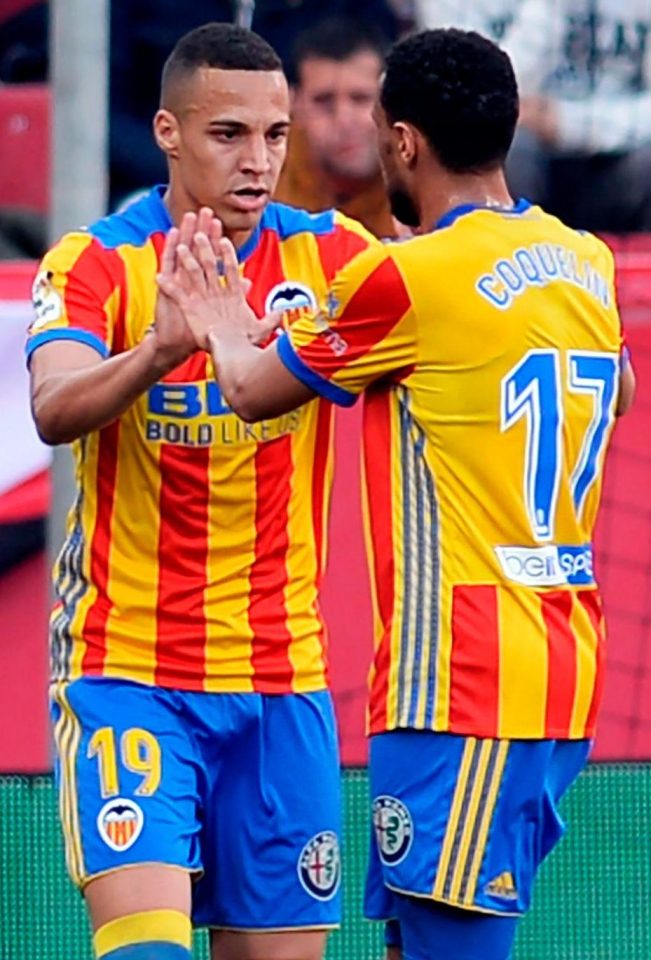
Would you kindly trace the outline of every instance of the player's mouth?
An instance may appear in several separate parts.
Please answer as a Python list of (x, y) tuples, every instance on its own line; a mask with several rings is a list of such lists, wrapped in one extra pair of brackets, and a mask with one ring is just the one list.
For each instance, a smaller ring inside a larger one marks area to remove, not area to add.
[(254, 212), (260, 210), (268, 203), (269, 197), (269, 191), (263, 187), (245, 187), (232, 191), (231, 195), (233, 206), (237, 209), (249, 212)]

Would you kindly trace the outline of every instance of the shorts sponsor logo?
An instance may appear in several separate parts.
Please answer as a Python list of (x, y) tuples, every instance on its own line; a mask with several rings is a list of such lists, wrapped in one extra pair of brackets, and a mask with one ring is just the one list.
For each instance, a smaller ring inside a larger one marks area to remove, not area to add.
[(49, 271), (41, 271), (35, 278), (32, 288), (32, 296), (35, 318), (30, 328), (32, 333), (52, 322), (59, 320), (63, 313), (63, 304), (61, 296), (52, 283), (53, 272)]
[(514, 881), (512, 873), (508, 871), (504, 871), (488, 883), (484, 887), (485, 893), (496, 898), (506, 900), (517, 900), (518, 894)]
[(373, 821), (379, 854), (383, 863), (391, 866), (400, 863), (406, 856), (411, 846), (414, 832), (412, 819), (408, 809), (400, 800), (391, 796), (384, 795), (376, 798), (373, 803)]
[(290, 280), (286, 280), (274, 286), (268, 294), (265, 303), (265, 313), (282, 312), (289, 323), (294, 322), (302, 315), (314, 310), (317, 305), (316, 297), (313, 291), (304, 284)]
[(298, 876), (303, 887), (314, 898), (323, 901), (330, 900), (336, 893), (340, 883), (341, 867), (338, 837), (333, 831), (322, 831), (310, 839), (301, 852), (298, 862)]
[(98, 813), (97, 825), (100, 835), (106, 844), (114, 851), (123, 852), (130, 848), (136, 841), (141, 833), (144, 821), (143, 813), (139, 805), (131, 800), (123, 798), (116, 798), (107, 802)]
[(521, 585), (539, 587), (564, 585), (577, 586), (594, 584), (592, 544), (586, 544), (581, 546), (551, 545), (538, 547), (500, 546), (494, 548), (505, 576), (510, 580)]

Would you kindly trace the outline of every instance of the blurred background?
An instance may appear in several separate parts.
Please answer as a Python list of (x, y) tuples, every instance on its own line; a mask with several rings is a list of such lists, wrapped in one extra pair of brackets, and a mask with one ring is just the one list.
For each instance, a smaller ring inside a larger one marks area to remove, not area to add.
[[(542, 204), (577, 228), (596, 231), (607, 239), (616, 255), (620, 305), (639, 383), (636, 406), (615, 431), (597, 540), (598, 574), (603, 587), (609, 631), (607, 686), (593, 761), (567, 802), (572, 824), (569, 837), (543, 870), (533, 911), (520, 930), (516, 960), (649, 960), (651, 956), (651, 336), (651, 0), (257, 0), (197, 0), (184, 4), (161, 0), (0, 0), (0, 585), (0, 960), (87, 960), (91, 946), (82, 905), (65, 875), (52, 780), (46, 697), (50, 553), (57, 548), (71, 494), (67, 455), (41, 446), (31, 425), (23, 347), (36, 260), (61, 233), (113, 210), (166, 176), (151, 134), (162, 64), (181, 34), (211, 19), (250, 24), (278, 49), (292, 84), (294, 130), (277, 198), (315, 211), (335, 204), (383, 237), (395, 232), (383, 192), (370, 114), (387, 46), (414, 28), (454, 25), (483, 32), (504, 45), (514, 59), (522, 96), (521, 120), (508, 169), (512, 191)], [(380, 960), (380, 932), (359, 918), (367, 831), (364, 722), (366, 679), (371, 650), (371, 613), (360, 517), (358, 450), (360, 410), (341, 412), (337, 425), (338, 459), (331, 524), (331, 552), (323, 599), (330, 634), (331, 672), (341, 729), (346, 807), (346, 921), (330, 942), (329, 959)], [(324, 68), (333, 87), (329, 98), (320, 95)], [(205, 941), (197, 937), (197, 956), (205, 956)]]

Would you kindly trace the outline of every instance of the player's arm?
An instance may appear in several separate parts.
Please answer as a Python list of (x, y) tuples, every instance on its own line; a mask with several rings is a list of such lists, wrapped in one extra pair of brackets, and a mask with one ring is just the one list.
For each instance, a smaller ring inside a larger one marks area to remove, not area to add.
[(224, 397), (242, 419), (252, 421), (281, 414), (319, 395), (345, 406), (354, 403), (358, 394), (372, 381), (408, 366), (414, 359), (415, 345), (414, 326), (403, 322), (407, 315), (411, 318), (410, 301), (400, 275), (387, 249), (380, 245), (362, 252), (340, 271), (320, 312), (293, 325), (290, 332), (262, 351), (251, 343), (250, 310), (245, 301), (235, 253), (227, 239), (211, 243), (208, 238), (197, 234), (193, 253), (185, 245), (178, 246), (177, 259), (186, 280), (181, 284), (160, 276), (161, 288), (179, 305), (198, 342), (209, 348)]
[[(46, 256), (34, 286), (35, 318), (27, 344), (33, 417), (41, 439), (52, 445), (69, 442), (112, 422), (127, 410), (142, 393), (182, 362), (198, 348), (179, 311), (163, 297), (158, 300), (153, 328), (138, 346), (111, 356), (113, 331), (125, 291), (120, 289), (120, 280), (115, 275), (115, 254), (110, 255), (90, 237), (78, 234), (66, 238)], [(193, 214), (187, 222), (187, 240), (198, 223)]]
[(618, 417), (623, 415), (628, 412), (633, 403), (636, 390), (636, 379), (628, 351), (625, 347), (622, 356), (622, 369), (620, 379), (619, 393), (615, 412)]
[(177, 365), (172, 355), (161, 349), (154, 335), (148, 335), (137, 347), (104, 361), (97, 350), (83, 343), (72, 340), (53, 340), (36, 349), (31, 359), (30, 369), (32, 413), (39, 435), (44, 442), (53, 445), (67, 443), (111, 423), (127, 410), (141, 394)]

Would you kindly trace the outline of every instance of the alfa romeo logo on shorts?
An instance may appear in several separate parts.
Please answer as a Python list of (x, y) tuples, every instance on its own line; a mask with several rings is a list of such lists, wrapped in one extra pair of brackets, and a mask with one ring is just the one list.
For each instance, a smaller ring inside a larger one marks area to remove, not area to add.
[(310, 895), (319, 900), (326, 901), (331, 899), (335, 894), (339, 886), (341, 870), (339, 845), (337, 835), (331, 831), (323, 831), (314, 836), (302, 849), (298, 862), (298, 875), (302, 885)]
[(123, 852), (130, 848), (137, 840), (142, 830), (144, 819), (142, 811), (138, 804), (131, 800), (123, 798), (117, 798), (109, 801), (102, 807), (97, 818), (97, 826), (101, 837), (110, 848), (118, 852)]
[(395, 865), (402, 861), (409, 851), (413, 838), (413, 823), (408, 809), (401, 801), (394, 797), (383, 795), (376, 798), (373, 803), (373, 821), (380, 858), (387, 865)]

